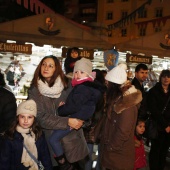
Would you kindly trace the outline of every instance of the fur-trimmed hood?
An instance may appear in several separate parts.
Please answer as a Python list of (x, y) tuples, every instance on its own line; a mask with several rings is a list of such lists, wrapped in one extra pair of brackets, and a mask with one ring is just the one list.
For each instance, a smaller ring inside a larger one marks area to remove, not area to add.
[(114, 106), (114, 111), (118, 114), (119, 114), (124, 110), (129, 108), (140, 103), (142, 100), (142, 94), (140, 90), (137, 90), (136, 92), (128, 94), (129, 95), (125, 95), (116, 102)]

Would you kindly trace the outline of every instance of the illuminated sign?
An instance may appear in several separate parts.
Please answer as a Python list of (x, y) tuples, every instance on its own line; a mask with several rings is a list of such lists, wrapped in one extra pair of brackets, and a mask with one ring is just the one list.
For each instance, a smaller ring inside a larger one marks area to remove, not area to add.
[[(80, 49), (79, 52), (80, 50), (80, 57), (88, 58), (88, 59), (92, 60), (94, 57), (94, 50), (84, 50)], [(62, 50), (62, 57), (65, 58), (66, 58), (68, 50), (70, 49), (63, 47)]]
[(27, 44), (21, 45), (13, 43), (0, 43), (0, 52), (8, 52), (19, 53), (32, 54), (32, 45), (31, 44)]
[(152, 57), (146, 56), (137, 55), (131, 54), (126, 54), (126, 62), (129, 63), (127, 62), (135, 63), (139, 63), (152, 64)]

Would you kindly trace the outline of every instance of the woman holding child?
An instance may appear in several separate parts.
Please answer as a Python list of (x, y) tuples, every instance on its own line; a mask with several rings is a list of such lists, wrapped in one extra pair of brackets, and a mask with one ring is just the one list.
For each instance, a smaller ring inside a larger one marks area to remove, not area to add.
[[(62, 169), (68, 169), (70, 163), (72, 163), (83, 160), (88, 154), (88, 150), (86, 142), (84, 138), (82, 129), (78, 129), (83, 125), (83, 121), (75, 118), (63, 117), (58, 116), (57, 110), (60, 102), (63, 101), (64, 103), (66, 99), (72, 88), (71, 87), (61, 68), (59, 61), (56, 56), (45, 56), (41, 61), (35, 71), (31, 86), (28, 92), (28, 98), (32, 99), (36, 102), (37, 106), (37, 117), (45, 133), (46, 138), (48, 143), (49, 137), (54, 129), (66, 129), (70, 127), (77, 130), (74, 130), (62, 139), (64, 150), (65, 155), (67, 160), (64, 159)], [(53, 166), (57, 165), (54, 159), (54, 154), (49, 145)], [(78, 167), (79, 170), (82, 168)]]

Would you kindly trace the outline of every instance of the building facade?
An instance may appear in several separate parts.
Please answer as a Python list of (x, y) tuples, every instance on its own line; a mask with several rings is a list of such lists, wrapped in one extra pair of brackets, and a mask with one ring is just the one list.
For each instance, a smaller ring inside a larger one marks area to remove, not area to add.
[(170, 19), (169, 0), (98, 0), (98, 9), (97, 22), (106, 24), (108, 27), (108, 33), (109, 41), (113, 44), (115, 44), (130, 41), (128, 40), (138, 39), (142, 37), (151, 35), (162, 31), (169, 30), (170, 32)]

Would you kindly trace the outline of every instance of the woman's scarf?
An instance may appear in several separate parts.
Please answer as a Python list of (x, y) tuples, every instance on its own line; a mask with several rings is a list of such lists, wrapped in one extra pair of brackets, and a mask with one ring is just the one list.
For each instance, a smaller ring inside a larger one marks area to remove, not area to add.
[(51, 87), (49, 87), (47, 82), (44, 83), (42, 80), (38, 79), (38, 88), (41, 94), (48, 97), (53, 98), (59, 98), (63, 89), (64, 89), (63, 83), (62, 82), (60, 77), (59, 75), (55, 81), (54, 85)]
[[(35, 135), (31, 130), (30, 128), (26, 129), (25, 129), (18, 125), (16, 128), (17, 131), (22, 135), (24, 139), (24, 143), (27, 148), (35, 157), (36, 159), (38, 156), (37, 149), (35, 143)], [(23, 151), (21, 161), (25, 167), (29, 167), (29, 170), (38, 170), (38, 166), (36, 162), (32, 159), (24, 147), (23, 146)]]

